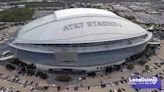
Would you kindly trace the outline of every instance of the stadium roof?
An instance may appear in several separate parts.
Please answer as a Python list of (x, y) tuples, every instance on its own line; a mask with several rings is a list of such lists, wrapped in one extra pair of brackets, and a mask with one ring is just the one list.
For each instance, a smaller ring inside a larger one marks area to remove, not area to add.
[(49, 44), (58, 44), (77, 43), (88, 43), (93, 42), (108, 41), (124, 39), (138, 36), (149, 33), (146, 30), (139, 26), (129, 21), (128, 20), (118, 16), (115, 14), (109, 11), (97, 9), (89, 8), (75, 8), (71, 9), (67, 9), (55, 11), (54, 14), (49, 15), (35, 20), (24, 26), (20, 31), (17, 38), (15, 39), (14, 43), (20, 43)]
[(104, 15), (109, 16), (117, 16), (117, 15), (109, 11), (99, 9), (89, 8), (74, 8), (70, 9), (67, 9), (55, 11), (54, 13), (56, 17), (56, 20), (59, 20), (69, 18), (80, 16), (93, 16), (91, 15), (96, 16), (106, 16)]

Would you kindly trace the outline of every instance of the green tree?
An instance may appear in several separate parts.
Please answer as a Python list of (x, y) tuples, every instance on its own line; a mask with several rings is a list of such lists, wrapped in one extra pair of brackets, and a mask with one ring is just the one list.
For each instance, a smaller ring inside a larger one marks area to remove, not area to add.
[(33, 9), (29, 8), (11, 8), (11, 9), (0, 12), (0, 21), (3, 22), (25, 22), (32, 19), (33, 11)]
[(147, 65), (145, 65), (145, 70), (149, 70), (151, 68)]
[(14, 65), (10, 64), (6, 64), (6, 69), (11, 70), (15, 70), (16, 68)]
[(127, 68), (130, 70), (134, 69), (134, 64), (129, 64), (128, 63)]

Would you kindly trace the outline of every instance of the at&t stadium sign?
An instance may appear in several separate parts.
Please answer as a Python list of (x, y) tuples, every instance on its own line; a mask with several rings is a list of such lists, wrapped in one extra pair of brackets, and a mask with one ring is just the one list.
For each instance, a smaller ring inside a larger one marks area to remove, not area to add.
[(121, 24), (117, 22), (107, 21), (90, 21), (86, 22), (82, 22), (65, 25), (63, 28), (63, 31), (68, 31), (69, 30), (82, 28), (87, 27), (96, 27), (109, 26), (118, 27), (122, 27), (122, 25)]

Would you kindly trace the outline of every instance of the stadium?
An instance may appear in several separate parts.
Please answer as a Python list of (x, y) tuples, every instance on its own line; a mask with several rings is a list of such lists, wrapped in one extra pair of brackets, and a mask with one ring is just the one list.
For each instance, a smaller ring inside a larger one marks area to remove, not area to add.
[(9, 44), (12, 48), (12, 50), (16, 57), (25, 62), (34, 64), (38, 67), (44, 69), (57, 69), (88, 70), (95, 70), (99, 67), (106, 66), (114, 64), (120, 64), (124, 62), (126, 58), (127, 58), (144, 50), (147, 43), (152, 37), (152, 33), (147, 31), (138, 25), (109, 11), (99, 9), (87, 8), (73, 8), (71, 9), (58, 10), (54, 12), (54, 13), (44, 17), (39, 18), (27, 24), (20, 29), (17, 35), (13, 41)]

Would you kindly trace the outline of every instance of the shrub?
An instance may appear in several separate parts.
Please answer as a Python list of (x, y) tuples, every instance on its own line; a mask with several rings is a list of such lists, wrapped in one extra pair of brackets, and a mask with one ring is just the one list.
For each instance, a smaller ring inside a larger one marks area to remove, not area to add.
[(94, 72), (89, 72), (88, 75), (89, 76), (95, 77), (96, 75), (96, 73)]
[(16, 67), (10, 64), (6, 64), (6, 68), (9, 70), (15, 70), (16, 68)]
[(57, 86), (57, 90), (60, 91), (61, 87), (59, 86)]
[(141, 65), (143, 65), (147, 62), (145, 60), (141, 60), (137, 62)]
[(112, 72), (113, 71), (113, 67), (111, 65), (110, 67), (106, 67), (105, 72), (108, 73)]
[(30, 64), (30, 65), (23, 62), (16, 58), (16, 59), (9, 60), (11, 61), (9, 62), (15, 65), (21, 66), (22, 67), (26, 67), (28, 69), (35, 69), (37, 67), (32, 64)]
[(43, 79), (47, 79), (48, 78), (47, 74), (42, 72), (43, 71), (37, 71), (36, 76), (38, 76)]
[(27, 70), (27, 74), (30, 75), (35, 75), (35, 71), (31, 70)]
[(127, 68), (130, 70), (134, 69), (134, 65), (133, 64), (129, 64), (128, 63)]
[(56, 80), (61, 81), (68, 82), (66, 81), (71, 81), (72, 80), (71, 76), (67, 75), (60, 75), (56, 77)]
[(149, 70), (149, 66), (147, 65), (145, 65), (145, 70)]

